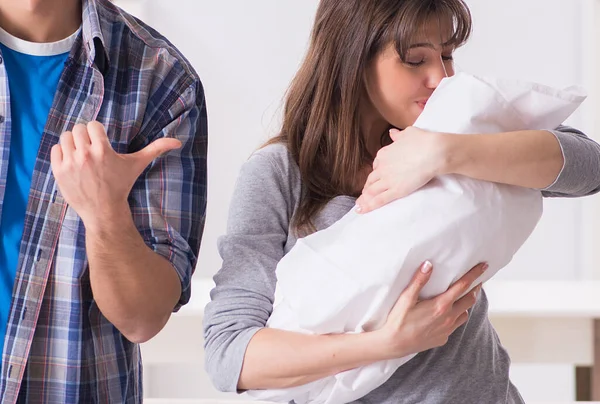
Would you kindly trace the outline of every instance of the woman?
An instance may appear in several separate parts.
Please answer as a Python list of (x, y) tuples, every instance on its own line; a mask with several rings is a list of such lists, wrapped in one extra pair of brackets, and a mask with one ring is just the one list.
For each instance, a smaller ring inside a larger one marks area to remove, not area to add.
[(454, 136), (422, 131), (411, 127), (442, 78), (453, 74), (452, 52), (469, 38), (471, 27), (470, 12), (461, 0), (322, 0), (318, 9), (308, 53), (288, 92), (281, 135), (254, 154), (242, 168), (231, 204), (227, 234), (218, 243), (224, 266), (215, 277), (216, 286), (205, 312), (205, 345), (207, 369), (218, 389), (226, 391), (292, 387), (373, 362), (421, 352), (402, 367), (385, 383), (357, 403), (524, 403), (509, 379), (510, 361), (488, 319), (486, 294), (475, 290), (459, 298), (486, 267), (479, 264), (441, 296), (420, 302), (416, 297), (432, 271), (430, 263), (424, 263), (400, 298), (382, 329), (355, 335), (304, 335), (264, 327), (272, 310), (276, 264), (292, 247), (298, 237), (331, 225), (357, 204), (362, 213), (414, 191), (438, 174), (457, 173), (480, 179), (542, 189), (545, 196), (585, 196), (600, 189), (600, 147), (578, 131), (561, 127), (554, 131), (527, 131), (484, 136)]

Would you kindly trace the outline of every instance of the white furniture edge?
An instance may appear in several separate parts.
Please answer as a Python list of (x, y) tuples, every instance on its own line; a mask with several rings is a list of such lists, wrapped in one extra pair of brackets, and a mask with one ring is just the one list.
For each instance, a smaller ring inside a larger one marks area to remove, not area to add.
[[(502, 281), (492, 280), (483, 285), (489, 301), (489, 313), (491, 317), (499, 316), (504, 317), (529, 317), (544, 318), (548, 317), (591, 318), (600, 318), (600, 281)], [(214, 287), (212, 280), (205, 279), (193, 280), (192, 287), (192, 296), (189, 303), (180, 309), (176, 316), (187, 316), (202, 317), (205, 305), (210, 301), (209, 291)]]

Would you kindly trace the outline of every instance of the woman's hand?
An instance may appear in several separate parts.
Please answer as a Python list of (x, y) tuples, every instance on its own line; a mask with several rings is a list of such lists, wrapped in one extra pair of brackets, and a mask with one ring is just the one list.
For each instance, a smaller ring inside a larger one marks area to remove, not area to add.
[(419, 293), (431, 276), (432, 266), (426, 261), (415, 274), (411, 282), (399, 297), (395, 305), (388, 316), (386, 324), (380, 329), (376, 331), (383, 342), (382, 347), (387, 354), (386, 359), (393, 359), (444, 345), (446, 344), (450, 335), (468, 319), (468, 310), (475, 304), (481, 285), (469, 290), (474, 281), (488, 268), (487, 264), (480, 264), (476, 266), (455, 283), (445, 292), (434, 298), (428, 300), (418, 301)]
[(408, 127), (403, 132), (393, 128), (389, 133), (394, 143), (379, 150), (373, 164), (373, 170), (369, 176), (363, 189), (361, 197), (357, 201), (357, 212), (362, 213), (369, 212), (395, 200), (406, 196), (419, 189), (440, 173), (445, 163), (445, 158), (443, 144), (443, 134), (425, 131), (415, 127)]

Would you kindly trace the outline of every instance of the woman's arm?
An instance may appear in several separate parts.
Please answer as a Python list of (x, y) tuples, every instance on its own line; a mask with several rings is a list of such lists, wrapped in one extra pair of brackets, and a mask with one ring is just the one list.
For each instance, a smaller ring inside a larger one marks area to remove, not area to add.
[(600, 146), (580, 132), (566, 127), (560, 127), (553, 131), (524, 131), (504, 133), (493, 135), (446, 135), (447, 158), (441, 170), (442, 174), (460, 174), (473, 178), (549, 191), (551, 196), (587, 196), (600, 190)]
[[(388, 359), (384, 352), (382, 335), (375, 332), (370, 332), (358, 334), (318, 335), (308, 335), (276, 329), (264, 328), (255, 334), (248, 346), (238, 384), (238, 390), (261, 389), (278, 389), (299, 386), (354, 368), (367, 365), (376, 361)], [(408, 355), (412, 352), (406, 351), (404, 355)]]
[(392, 130), (390, 134), (394, 142), (378, 152), (372, 171), (367, 180), (361, 196), (357, 202), (359, 212), (366, 213), (397, 199), (407, 196), (427, 183), (435, 176), (447, 174), (457, 174), (488, 181), (520, 186), (542, 190), (545, 197), (580, 197), (594, 194), (600, 190), (600, 145), (575, 129), (562, 126), (552, 131), (523, 131), (481, 135), (460, 135), (428, 132), (411, 126), (403, 131)]

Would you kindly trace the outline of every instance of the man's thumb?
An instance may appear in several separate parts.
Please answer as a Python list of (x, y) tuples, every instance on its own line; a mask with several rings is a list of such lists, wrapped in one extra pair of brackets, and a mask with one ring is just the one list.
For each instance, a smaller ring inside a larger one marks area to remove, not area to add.
[(180, 141), (174, 138), (160, 138), (151, 143), (141, 150), (131, 154), (127, 157), (134, 162), (135, 169), (138, 173), (138, 175), (154, 160), (169, 151), (180, 148), (183, 145)]

